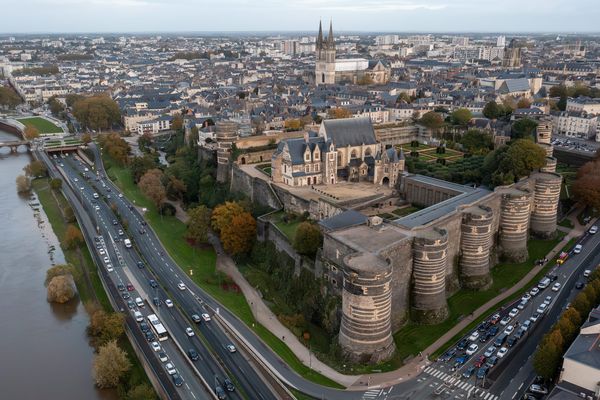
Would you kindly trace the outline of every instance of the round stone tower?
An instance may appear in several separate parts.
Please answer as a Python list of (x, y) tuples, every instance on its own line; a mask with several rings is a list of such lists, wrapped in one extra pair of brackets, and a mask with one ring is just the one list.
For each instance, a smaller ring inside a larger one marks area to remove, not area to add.
[(492, 244), (492, 234), (493, 212), (491, 208), (484, 206), (474, 206), (466, 209), (463, 214), (461, 228), (461, 251), (459, 267), (461, 284), (466, 288), (479, 289), (488, 287), (491, 283), (490, 264), (490, 248)]
[(527, 243), (531, 203), (531, 195), (529, 191), (518, 189), (509, 189), (502, 194), (500, 222), (500, 232), (499, 243), (501, 247), (503, 256), (508, 260), (512, 262), (524, 262), (528, 257)]
[(230, 121), (218, 121), (216, 124), (217, 157), (217, 182), (226, 182), (229, 178), (229, 172), (231, 151), (233, 143), (237, 140), (237, 134), (238, 124)]
[(535, 180), (532, 214), (530, 227), (533, 234), (539, 237), (546, 238), (550, 238), (554, 236), (557, 225), (557, 218), (558, 206), (562, 181), (562, 177), (558, 174), (552, 173), (539, 173), (532, 176)]
[(552, 173), (556, 172), (557, 160), (556, 158), (552, 157), (546, 157), (546, 163), (544, 167), (540, 168), (540, 172), (545, 172)]
[(412, 319), (420, 323), (433, 324), (440, 323), (448, 317), (448, 308), (446, 298), (446, 276), (448, 237), (447, 230), (435, 228), (418, 234), (420, 237), (415, 237), (413, 244), (413, 280), (412, 303)]
[(539, 122), (536, 128), (536, 140), (538, 144), (546, 144), (551, 145), (552, 121), (550, 118), (542, 118)]
[(395, 345), (391, 333), (391, 279), (392, 269), (390, 264), (372, 253), (355, 253), (344, 257), (342, 303), (342, 318), (339, 335), (339, 342), (345, 354), (354, 362), (375, 364), (389, 359), (395, 351)]

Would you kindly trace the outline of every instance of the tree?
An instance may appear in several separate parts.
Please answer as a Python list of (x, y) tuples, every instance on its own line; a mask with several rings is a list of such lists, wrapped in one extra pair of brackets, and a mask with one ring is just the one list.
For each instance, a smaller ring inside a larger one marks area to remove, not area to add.
[(51, 112), (54, 116), (58, 117), (60, 113), (64, 111), (64, 106), (61, 102), (57, 100), (56, 96), (53, 96), (49, 98), (47, 102)]
[[(562, 359), (562, 346), (557, 345), (554, 341), (545, 338), (548, 336), (546, 335), (534, 354), (533, 362), (533, 366), (537, 374), (543, 377), (547, 380), (552, 380), (559, 366)], [(558, 335), (560, 335), (560, 333), (557, 329)]]
[(74, 275), (75, 270), (73, 266), (69, 264), (58, 264), (46, 270), (46, 276), (44, 284), (47, 287), (49, 283), (54, 277), (66, 275)]
[(4, 86), (0, 86), (0, 106), (5, 106), (9, 108), (14, 109), (17, 105), (21, 103), (22, 101), (20, 97), (12, 88)]
[(578, 327), (573, 324), (569, 319), (569, 318), (562, 315), (558, 322), (556, 323), (555, 328), (559, 330), (566, 343), (571, 343), (575, 338), (578, 332)]
[(73, 298), (74, 298), (77, 292), (73, 278), (71, 275), (59, 275), (61, 276), (56, 276), (51, 279), (47, 286), (47, 301), (51, 302), (62, 303), (60, 304), (67, 302)]
[(121, 349), (117, 344), (115, 339), (100, 347), (98, 354), (94, 359), (93, 364), (93, 376), (97, 386), (101, 388), (105, 388), (116, 387), (121, 379), (130, 368), (131, 364), (127, 357), (126, 352)]
[(572, 193), (574, 197), (587, 206), (600, 209), (600, 160), (596, 160), (585, 163), (577, 172), (576, 179), (572, 185)]
[(111, 132), (113, 133), (103, 134), (98, 136), (98, 141), (104, 151), (115, 161), (121, 165), (125, 165), (128, 160), (128, 154), (130, 150), (129, 144), (116, 132)]
[(80, 230), (74, 224), (69, 224), (66, 229), (64, 236), (64, 241), (66, 249), (72, 249), (83, 243), (83, 236)]
[(370, 85), (374, 83), (374, 82), (371, 76), (369, 75), (363, 75), (357, 82), (358, 85)]
[(528, 99), (524, 97), (523, 97), (519, 99), (517, 103), (517, 108), (521, 109), (530, 108), (531, 106), (531, 101)]
[(92, 139), (91, 135), (88, 133), (84, 133), (81, 137), (81, 141), (86, 145), (89, 145), (87, 144), (91, 143)]
[(183, 126), (183, 118), (181, 114), (178, 114), (174, 116), (172, 121), (171, 124), (171, 129), (177, 131), (178, 131), (182, 130)]
[(404, 102), (410, 104), (412, 101), (412, 99), (410, 95), (407, 94), (409, 93), (403, 92), (402, 91), (396, 100), (396, 103), (400, 103)]
[(221, 228), (221, 232), (220, 236), (222, 241), (224, 250), (233, 255), (241, 255), (250, 251), (256, 235), (256, 221), (249, 212), (244, 211), (243, 213), (232, 216), (231, 223)]
[(153, 389), (148, 385), (144, 383), (137, 385), (130, 389), (127, 393), (126, 400), (151, 400), (156, 399), (156, 395)]
[(504, 111), (503, 108), (494, 101), (490, 101), (484, 106), (483, 111), (482, 110), (484, 116), (489, 119), (496, 119), (504, 115)]
[(440, 113), (431, 111), (426, 113), (420, 118), (419, 123), (428, 128), (434, 130), (438, 129), (443, 125), (444, 121)]
[(158, 163), (155, 156), (151, 154), (145, 154), (141, 156), (136, 156), (131, 159), (129, 166), (133, 176), (133, 182), (138, 183), (141, 178), (148, 170), (158, 168)]
[(514, 139), (529, 138), (533, 138), (536, 128), (539, 124), (537, 122), (529, 118), (522, 118), (513, 123), (512, 128), (511, 126), (512, 132), (512, 138)]
[(208, 233), (210, 228), (211, 216), (211, 211), (203, 204), (188, 211), (189, 220), (187, 222), (186, 239), (191, 241), (194, 243), (205, 243), (208, 239)]
[(62, 187), (62, 180), (59, 178), (52, 178), (50, 182), (50, 186), (53, 190), (57, 191), (61, 189)]
[(214, 231), (220, 234), (222, 229), (227, 226), (231, 225), (233, 217), (241, 214), (247, 211), (237, 202), (230, 202), (228, 201), (218, 206), (213, 210), (211, 218), (211, 225)]
[(284, 124), (286, 131), (298, 131), (302, 129), (303, 128), (303, 124), (301, 120), (299, 119), (287, 119)]
[(321, 247), (323, 239), (320, 229), (314, 224), (306, 221), (299, 224), (297, 228), (295, 239), (293, 244), (295, 249), (301, 254), (310, 256), (314, 256), (319, 248)]
[(87, 328), (87, 332), (91, 339), (92, 345), (97, 348), (110, 341), (119, 339), (124, 334), (124, 317), (121, 313), (104, 311), (98, 303), (93, 302), (86, 304), (86, 309), (90, 317), (90, 321)]
[(139, 179), (138, 186), (143, 194), (147, 196), (154, 204), (159, 210), (166, 197), (166, 191), (164, 186), (162, 182), (163, 172), (159, 169), (150, 169)]
[(82, 125), (83, 126), (95, 130), (104, 130), (109, 129), (114, 125), (119, 123), (121, 118), (119, 107), (116, 102), (107, 96), (101, 95), (98, 96), (86, 97), (77, 101), (73, 104), (73, 114)]
[(581, 292), (575, 297), (575, 298), (571, 304), (572, 307), (579, 312), (579, 314), (583, 316), (587, 316), (591, 310), (592, 306), (592, 304), (588, 297), (585, 293)]
[(23, 168), (27, 176), (34, 177), (38, 177), (45, 176), (47, 172), (47, 169), (45, 165), (42, 161), (37, 160), (33, 160), (27, 165)]
[(29, 125), (27, 126), (26, 126), (24, 130), (23, 135), (26, 140), (32, 140), (38, 138), (40, 135), (39, 131), (36, 127)]
[(153, 142), (153, 138), (151, 134), (146, 132), (139, 137), (138, 141), (138, 145), (141, 151), (145, 152), (148, 151)]
[(328, 117), (331, 119), (336, 119), (349, 118), (353, 115), (352, 114), (348, 109), (341, 107), (337, 107), (329, 109), (328, 113)]
[(30, 191), (31, 189), (31, 184), (29, 178), (28, 178), (24, 175), (19, 175), (16, 178), (17, 193), (26, 193)]
[(166, 188), (167, 196), (173, 199), (181, 200), (187, 189), (185, 183), (181, 180), (174, 176), (169, 176), (168, 179)]
[(470, 129), (459, 139), (459, 143), (461, 143), (465, 151), (471, 154), (487, 154), (493, 147), (493, 140), (491, 134), (475, 129)]
[(465, 125), (472, 119), (472, 115), (471, 111), (465, 108), (460, 108), (452, 112), (451, 116), (451, 120), (454, 125), (466, 126)]
[(566, 318), (567, 319), (575, 326), (579, 326), (582, 324), (583, 320), (581, 316), (577, 310), (572, 307), (569, 307), (563, 314), (562, 318)]
[(544, 150), (536, 144), (530, 140), (524, 139), (518, 139), (509, 146), (506, 153), (506, 157), (499, 166), (502, 172), (512, 172), (516, 179), (530, 174), (533, 170), (538, 169), (545, 165), (546, 154)]

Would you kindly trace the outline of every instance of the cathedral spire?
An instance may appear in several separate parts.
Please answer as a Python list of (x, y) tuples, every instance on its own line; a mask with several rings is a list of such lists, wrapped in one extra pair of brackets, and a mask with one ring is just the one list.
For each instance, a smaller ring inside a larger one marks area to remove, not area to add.
[(333, 35), (332, 24), (332, 20), (330, 20), (329, 35), (328, 33), (327, 42), (328, 48), (333, 49), (335, 46)]
[(316, 43), (316, 49), (318, 50), (322, 49), (323, 43), (323, 42), (322, 24), (320, 19), (319, 26), (319, 30)]

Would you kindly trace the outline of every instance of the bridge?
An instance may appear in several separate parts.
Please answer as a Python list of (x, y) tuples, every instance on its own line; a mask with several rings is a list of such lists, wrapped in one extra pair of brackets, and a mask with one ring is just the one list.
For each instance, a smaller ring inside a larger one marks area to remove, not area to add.
[(20, 146), (26, 146), (26, 147), (29, 152), (31, 143), (28, 141), (20, 140), (22, 141), (14, 141), (0, 142), (0, 149), (5, 148), (10, 148), (10, 152), (13, 153), (17, 153)]

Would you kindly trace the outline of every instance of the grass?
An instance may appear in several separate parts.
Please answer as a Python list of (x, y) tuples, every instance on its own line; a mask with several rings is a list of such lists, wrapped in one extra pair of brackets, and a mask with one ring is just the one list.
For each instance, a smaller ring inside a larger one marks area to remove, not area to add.
[(269, 176), (271, 176), (271, 165), (269, 164), (260, 164), (255, 166), (255, 168)]
[(295, 239), (297, 229), (301, 221), (296, 219), (289, 222), (284, 222), (283, 217), (287, 214), (282, 211), (277, 213), (272, 214), (272, 221), (275, 225), (281, 232), (285, 234), (289, 242), (293, 244)]
[(558, 225), (566, 228), (573, 229), (574, 227), (574, 225), (570, 219), (566, 218), (564, 219), (558, 223)]
[(407, 206), (409, 207), (399, 208), (391, 212), (394, 214), (398, 217), (402, 217), (413, 213), (421, 209), (419, 207), (411, 206)]
[(41, 134), (59, 133), (63, 133), (62, 129), (50, 121), (46, 119), (39, 117), (27, 117), (29, 118), (24, 118), (17, 120), (27, 126), (31, 126), (36, 128), (39, 132)]
[(174, 217), (166, 216), (161, 217), (156, 210), (155, 206), (145, 197), (134, 183), (130, 170), (117, 165), (105, 156), (104, 160), (106, 169), (109, 176), (131, 201), (138, 205), (148, 209), (145, 217), (175, 262), (200, 286), (243, 321), (247, 326), (252, 328), (258, 336), (292, 368), (303, 377), (315, 383), (330, 387), (343, 388), (339, 384), (305, 366), (283, 342), (255, 320), (243, 294), (236, 290), (232, 291), (224, 289), (225, 278), (220, 274), (216, 273), (215, 263), (217, 257), (212, 249), (198, 249), (189, 245), (183, 237), (186, 227), (183, 223)]

